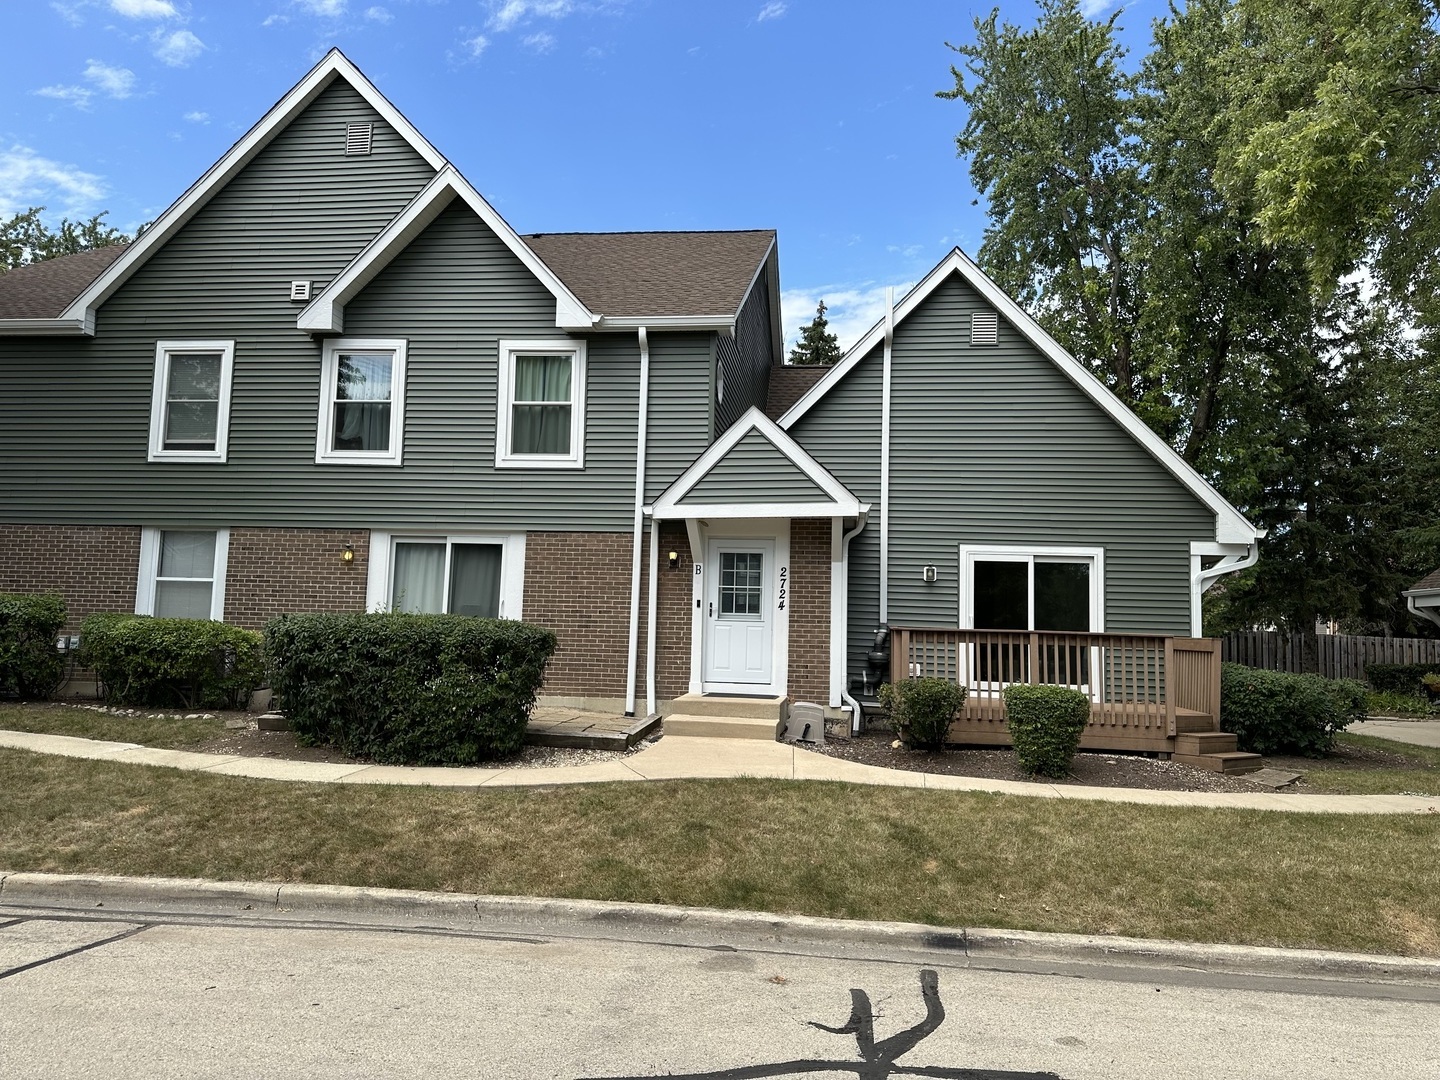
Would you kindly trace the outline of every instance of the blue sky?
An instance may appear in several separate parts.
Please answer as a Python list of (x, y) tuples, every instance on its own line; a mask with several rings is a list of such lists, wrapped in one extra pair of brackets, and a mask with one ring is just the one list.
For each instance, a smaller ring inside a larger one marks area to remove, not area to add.
[[(963, 106), (933, 96), (953, 83), (945, 41), (970, 41), (973, 17), (990, 7), (933, 0), (687, 0), (115, 0), (0, 0), (0, 23), (8, 37), (6, 90), (0, 114), (0, 216), (43, 203), (53, 219), (110, 210), (110, 222), (126, 229), (156, 217), (332, 46), (339, 46), (520, 232), (579, 230), (777, 228), (786, 331), (791, 338), (822, 295), (845, 345), (876, 318), (886, 285), (910, 285), (956, 244), (974, 253), (985, 223), (952, 138), (964, 122)], [(1138, 0), (1122, 15), (1128, 41), (1142, 53), (1158, 0)], [(1011, 22), (1030, 23), (1036, 5), (1012, 0), (999, 6)], [(1106, 0), (1087, 0), (1095, 14), (1114, 9)]]

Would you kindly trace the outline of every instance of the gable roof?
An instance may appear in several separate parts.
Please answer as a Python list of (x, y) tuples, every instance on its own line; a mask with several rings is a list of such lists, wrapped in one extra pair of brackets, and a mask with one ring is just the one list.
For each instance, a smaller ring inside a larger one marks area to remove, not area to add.
[(525, 235), (524, 240), (576, 293), (592, 311), (619, 318), (734, 319), (776, 243), (774, 230), (744, 231), (543, 233)]
[(462, 199), (557, 299), (556, 326), (573, 329), (590, 329), (599, 319), (537, 255), (526, 245), (498, 213), (452, 165), (446, 164), (423, 190), (303, 309), (297, 319), (297, 328), (315, 333), (342, 333), (344, 326), (344, 306), (456, 198)]
[[(855, 517), (869, 509), (822, 465), (756, 407), (752, 406), (646, 509), (656, 519), (699, 518), (806, 517)], [(739, 501), (707, 495), (704, 483), (733, 456), (750, 477), (747, 494), (755, 496), (751, 501)]]
[(12, 269), (0, 275), (0, 319), (56, 319), (78, 294), (124, 253), (128, 245), (116, 244), (33, 263)]
[(958, 274), (1065, 375), (1216, 516), (1216, 542), (1224, 544), (1250, 544), (1265, 533), (1252, 524), (1171, 447), (1081, 363), (1069, 353), (957, 247), (895, 305), (892, 317), (881, 318), (838, 362), (778, 420), (781, 427), (788, 430), (886, 338), (887, 322), (892, 331), (952, 274)]
[(118, 289), (146, 260), (178, 232), (211, 197), (262, 151), (285, 126), (315, 100), (336, 79), (344, 79), (437, 172), (446, 164), (445, 159), (337, 48), (331, 51), (178, 199), (81, 292), (43, 327), (0, 321), (0, 333), (94, 333), (96, 309)]
[(1403, 595), (1410, 595), (1435, 592), (1440, 593), (1440, 567), (1427, 575), (1408, 589), (1404, 591)]
[(830, 370), (830, 365), (810, 365), (782, 364), (770, 368), (765, 412), (768, 417), (777, 421)]

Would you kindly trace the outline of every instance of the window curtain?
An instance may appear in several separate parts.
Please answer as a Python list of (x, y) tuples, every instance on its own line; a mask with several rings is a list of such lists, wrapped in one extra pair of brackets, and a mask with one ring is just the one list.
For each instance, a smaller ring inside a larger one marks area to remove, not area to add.
[(160, 556), (155, 591), (154, 614), (159, 617), (205, 619), (211, 619), (216, 537), (215, 532), (167, 531), (161, 534)]
[(572, 357), (562, 355), (520, 355), (515, 357), (511, 452), (517, 454), (569, 454), (571, 430)]
[(165, 449), (184, 450), (214, 449), (216, 443), (221, 373), (221, 355), (217, 353), (184, 353), (169, 355), (169, 366), (166, 409)]
[(455, 614), (493, 618), (498, 617), (499, 611), (502, 547), (496, 544), (455, 544), (451, 551), (450, 611)]
[(390, 440), (393, 354), (341, 354), (338, 359), (333, 441), (332, 449), (343, 451), (388, 451)]
[(393, 569), (392, 610), (413, 613), (442, 613), (444, 609), (444, 576), (445, 544), (396, 543)]

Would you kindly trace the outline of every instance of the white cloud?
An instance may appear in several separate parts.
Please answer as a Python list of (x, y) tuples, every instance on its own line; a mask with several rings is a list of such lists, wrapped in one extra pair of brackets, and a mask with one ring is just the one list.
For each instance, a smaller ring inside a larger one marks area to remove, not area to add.
[(1094, 18), (1112, 6), (1117, 0), (1081, 0), (1080, 9), (1082, 14), (1087, 18)]
[(782, 0), (772, 0), (762, 7), (756, 17), (757, 23), (781, 17), (787, 12), (787, 3)]
[(175, 17), (178, 13), (173, 4), (167, 0), (110, 0), (111, 9), (122, 16), (139, 19), (162, 19)]
[(486, 25), (488, 29), (499, 32), (511, 30), (519, 23), (531, 17), (561, 18), (571, 13), (575, 6), (573, 0), (487, 0), (491, 15)]
[(305, 12), (312, 15), (323, 17), (337, 17), (344, 14), (346, 10), (346, 0), (293, 0), (293, 2)]
[(288, 16), (279, 13), (275, 13), (268, 16), (263, 20), (261, 25), (266, 28), (277, 25), (282, 25), (290, 21)]
[(478, 34), (473, 37), (460, 42), (469, 52), (472, 57), (480, 57), (489, 45), (489, 40), (484, 35)]
[[(823, 299), (827, 306), (826, 316), (830, 331), (836, 335), (841, 349), (847, 349), (884, 316), (886, 303), (886, 286), (866, 283), (785, 290), (781, 293), (782, 325), (787, 349), (797, 340), (800, 327), (809, 324), (814, 317), (818, 303)], [(897, 302), (913, 285), (913, 281), (895, 285)]]
[(160, 32), (152, 39), (155, 43), (154, 55), (167, 65), (174, 67), (185, 67), (207, 48), (198, 37), (188, 30), (177, 30), (168, 34)]
[(201, 124), (208, 124), (210, 119), (208, 113), (199, 110), (185, 113), (183, 119), (189, 122)]
[(113, 98), (122, 99), (129, 97), (133, 89), (136, 77), (132, 70), (120, 67), (114, 67), (93, 59), (87, 61), (87, 66), (83, 73), (84, 77), (95, 85), (99, 91)]
[(83, 25), (84, 20), (80, 13), (80, 5), (75, 3), (62, 3), (57, 0), (49, 5), (69, 26), (76, 27)]
[(551, 51), (556, 43), (555, 37), (547, 32), (541, 31), (523, 38), (523, 44), (537, 52), (542, 53)]
[(33, 205), (46, 205), (52, 213), (69, 214), (91, 209), (106, 195), (106, 189), (100, 176), (42, 157), (29, 147), (14, 145), (8, 150), (0, 152), (0, 216), (8, 217)]
[(54, 85), (40, 88), (33, 92), (37, 95), (70, 104), (80, 109), (87, 109), (93, 96), (93, 92), (86, 88), (70, 85)]
[(390, 22), (393, 17), (391, 13), (385, 8), (377, 5), (367, 8), (364, 13), (364, 17), (368, 20), (384, 24)]

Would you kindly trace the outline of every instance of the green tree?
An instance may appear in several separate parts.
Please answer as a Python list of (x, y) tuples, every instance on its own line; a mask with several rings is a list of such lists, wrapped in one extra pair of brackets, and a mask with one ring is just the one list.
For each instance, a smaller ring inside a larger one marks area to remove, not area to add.
[(132, 236), (103, 223), (108, 211), (97, 214), (87, 220), (73, 221), (63, 217), (57, 229), (52, 230), (42, 219), (43, 206), (35, 206), (0, 223), (0, 273), (28, 264), (96, 248), (131, 242)]
[(838, 361), (842, 355), (836, 335), (829, 331), (826, 316), (827, 307), (823, 299), (819, 302), (815, 317), (809, 324), (801, 328), (800, 337), (789, 356), (789, 363), (796, 365), (830, 365)]

